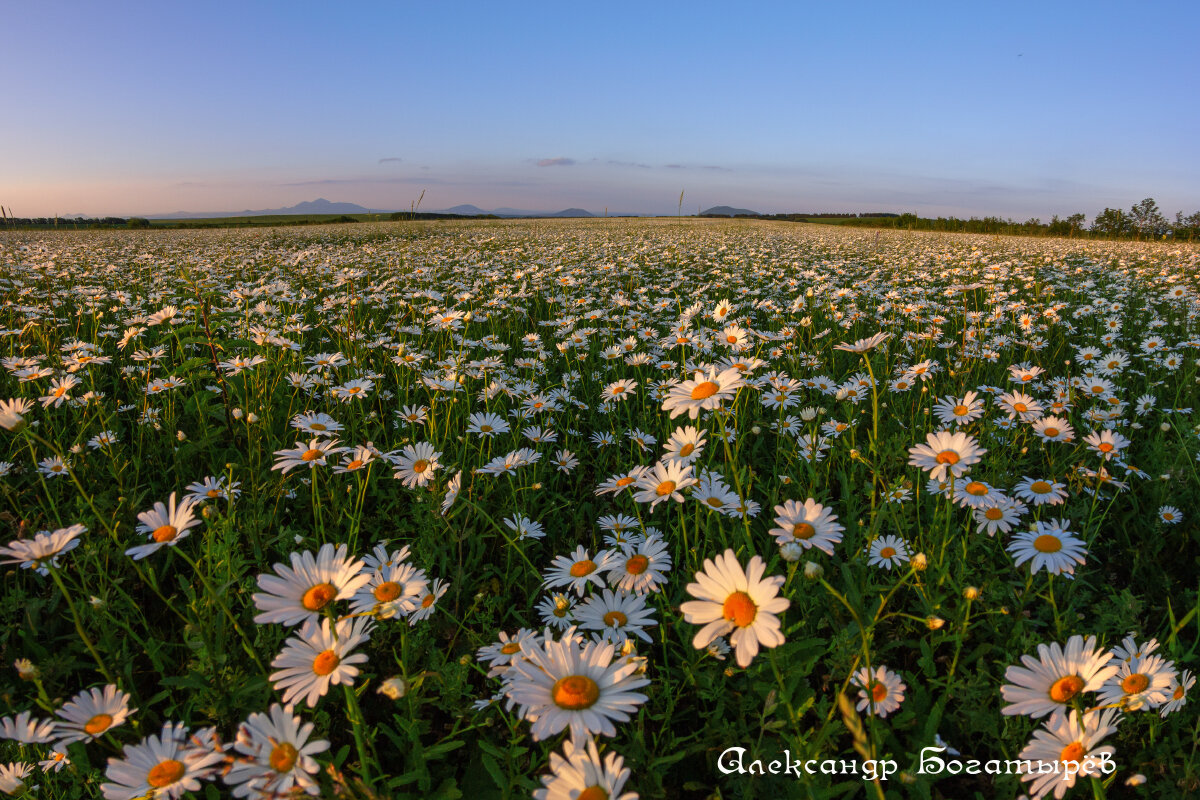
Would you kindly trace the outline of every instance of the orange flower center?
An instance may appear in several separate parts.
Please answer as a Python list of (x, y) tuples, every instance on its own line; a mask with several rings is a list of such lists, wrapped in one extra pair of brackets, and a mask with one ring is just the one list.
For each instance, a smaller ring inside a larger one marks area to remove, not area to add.
[(299, 753), (295, 747), (290, 742), (282, 742), (274, 747), (270, 752), (268, 760), (270, 767), (278, 773), (285, 773), (290, 771), (295, 765), (299, 757)]
[(319, 676), (326, 676), (332, 673), (340, 663), (340, 659), (333, 650), (325, 650), (316, 656), (312, 665), (312, 671)]
[(695, 445), (691, 443), (687, 443), (681, 447), (679, 453), (681, 457), (685, 457), (690, 456), (695, 449)]
[(723, 618), (733, 622), (736, 626), (744, 628), (754, 622), (757, 614), (757, 606), (746, 592), (736, 591), (729, 595), (723, 605)]
[(598, 684), (590, 677), (583, 675), (569, 675), (558, 680), (552, 688), (551, 694), (553, 702), (560, 708), (570, 711), (582, 710), (593, 706), (599, 698), (600, 692)]
[(1028, 411), (1028, 408), (1026, 404), (1022, 402), (1018, 402), (1013, 405), (1014, 410), (1020, 413), (1024, 413)]
[(185, 766), (179, 761), (172, 759), (167, 759), (157, 764), (149, 770), (146, 779), (147, 784), (156, 789), (169, 786), (180, 780), (186, 772)]
[(301, 456), (302, 461), (310, 462), (321, 457), (323, 451), (316, 448), (311, 448), (304, 452)]
[(415, 462), (412, 468), (415, 473), (420, 474), (430, 467), (429, 461), (422, 459)]
[(1067, 763), (1077, 763), (1085, 754), (1085, 750), (1080, 742), (1073, 742), (1062, 749), (1060, 756), (1060, 760)]
[(1050, 698), (1054, 701), (1060, 703), (1067, 703), (1082, 691), (1085, 684), (1081, 678), (1075, 675), (1069, 675), (1056, 680), (1051, 686), (1048, 693)]
[(309, 425), (310, 429), (316, 431), (323, 431), (327, 430), (327, 426), (324, 423), (314, 422)]
[(724, 505), (723, 501), (719, 498), (714, 496), (706, 499), (704, 502), (714, 508), (722, 508)]
[(1062, 541), (1057, 537), (1051, 534), (1042, 534), (1034, 540), (1033, 545), (1036, 550), (1043, 553), (1052, 553), (1059, 552), (1062, 548)]
[(656, 488), (656, 494), (661, 497), (672, 494), (675, 490), (677, 485), (675, 481), (667, 480), (659, 484)]
[(625, 625), (628, 620), (626, 615), (619, 611), (614, 610), (607, 613), (603, 616), (603, 620), (606, 626), (613, 627), (620, 627)]
[(619, 487), (623, 487), (632, 484), (635, 480), (635, 478), (628, 476), (626, 476), (621, 478), (616, 481), (616, 485)]
[(814, 526), (806, 522), (802, 522), (794, 526), (793, 531), (794, 538), (807, 540), (814, 536), (816, 532)]
[(574, 563), (570, 568), (569, 572), (572, 577), (582, 577), (592, 573), (596, 568), (595, 562), (589, 559), (585, 559)]
[(603, 788), (597, 784), (588, 787), (581, 792), (576, 796), (576, 800), (609, 800), (610, 794)]
[(885, 559), (889, 559), (894, 557), (897, 553), (896, 549), (892, 547), (888, 546), (881, 549), (879, 554), (881, 558)]
[(954, 407), (953, 412), (956, 416), (966, 416), (969, 412), (969, 408), (965, 405), (960, 404)]
[(1122, 680), (1121, 685), (1122, 691), (1130, 695), (1139, 693), (1146, 690), (1150, 684), (1150, 680), (1146, 675), (1139, 673), (1135, 673), (1128, 676)]
[(626, 572), (633, 575), (638, 575), (645, 572), (649, 565), (649, 560), (645, 555), (638, 554), (629, 558), (626, 563)]
[(154, 531), (151, 536), (155, 542), (162, 543), (170, 542), (176, 538), (178, 531), (176, 527), (168, 524), (161, 526)]
[(1101, 442), (1098, 446), (1098, 450), (1103, 453), (1107, 453), (1113, 451), (1114, 447), (1112, 443), (1106, 442)]
[(213, 499), (218, 498), (220, 495), (219, 491), (215, 489), (210, 489), (206, 494), (207, 498)]
[(712, 381), (706, 381), (696, 385), (691, 392), (691, 399), (701, 400), (709, 398), (718, 392), (720, 388), (718, 384)]
[(1060, 432), (1059, 429), (1051, 426), (1047, 426), (1049, 427), (1044, 428), (1043, 433), (1048, 437), (1054, 437), (1058, 436)]
[(302, 595), (301, 602), (302, 606), (309, 611), (320, 611), (336, 597), (338, 591), (331, 583), (322, 583), (310, 588)]
[(988, 487), (980, 481), (972, 481), (966, 485), (965, 489), (966, 493), (975, 496), (983, 496), (988, 494)]
[(509, 642), (500, 647), (500, 652), (505, 655), (512, 655), (520, 651), (520, 645), (516, 642)]
[(105, 713), (101, 713), (90, 718), (82, 728), (89, 735), (95, 736), (107, 730), (113, 723), (113, 717)]
[(946, 450), (939, 452), (936, 456), (936, 463), (943, 464), (953, 465), (958, 463), (960, 459), (959, 454), (953, 450)]
[(373, 591), (373, 595), (376, 600), (381, 603), (391, 602), (401, 595), (402, 591), (402, 585), (397, 582), (390, 581), (379, 584)]
[(872, 681), (871, 689), (870, 689), (872, 700), (877, 704), (881, 702), (887, 698), (889, 692), (887, 686), (883, 683), (879, 681)]
[(1000, 520), (1003, 516), (1002, 510), (998, 507), (992, 507), (985, 510), (984, 515), (986, 519), (993, 521)]
[(1185, 691), (1183, 685), (1177, 685), (1172, 695), (1173, 700), (1179, 700), (1185, 697)]

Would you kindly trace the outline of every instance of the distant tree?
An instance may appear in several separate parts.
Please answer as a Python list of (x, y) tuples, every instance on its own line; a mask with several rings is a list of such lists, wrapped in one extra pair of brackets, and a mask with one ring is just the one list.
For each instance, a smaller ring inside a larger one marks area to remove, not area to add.
[(1065, 221), (1069, 227), (1068, 236), (1073, 236), (1077, 232), (1083, 230), (1086, 217), (1083, 213), (1075, 213), (1068, 216)]
[(1051, 221), (1048, 226), (1048, 233), (1053, 236), (1062, 236), (1069, 235), (1071, 228), (1067, 221), (1060, 219), (1058, 215), (1053, 215)]
[(1130, 208), (1130, 219), (1133, 227), (1137, 233), (1150, 237), (1167, 230), (1168, 226), (1167, 220), (1161, 213), (1153, 198), (1146, 198)]
[(126, 222), (127, 227), (132, 228), (150, 228), (150, 223), (148, 219), (136, 217), (131, 217)]
[(1093, 220), (1092, 231), (1105, 235), (1114, 236), (1122, 236), (1130, 234), (1133, 229), (1132, 222), (1121, 209), (1106, 208)]

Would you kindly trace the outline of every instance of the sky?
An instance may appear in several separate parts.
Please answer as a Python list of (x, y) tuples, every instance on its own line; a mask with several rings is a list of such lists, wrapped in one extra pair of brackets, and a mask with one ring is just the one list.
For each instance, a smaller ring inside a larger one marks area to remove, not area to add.
[(106, 3), (48, 1), (5, 4), (0, 32), (4, 85), (0, 107), (0, 203), (18, 216), (129, 215), (278, 208), (321, 197), (377, 209), (408, 210), (424, 190), (421, 210), (468, 204), (552, 211), (574, 206), (601, 213), (676, 214), (682, 190), (684, 212), (725, 204), (765, 213), (882, 211), (1024, 219), (1125, 207), (1152, 196), (1167, 215), (1200, 211), (1200, 104), (1195, 101), (1200, 3), (1122, 3), (639, 3), (304, 2)]

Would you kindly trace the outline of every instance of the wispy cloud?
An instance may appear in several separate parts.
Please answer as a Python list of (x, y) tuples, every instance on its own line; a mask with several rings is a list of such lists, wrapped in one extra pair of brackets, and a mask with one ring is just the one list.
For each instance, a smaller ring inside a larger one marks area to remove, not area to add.
[[(608, 159), (603, 161), (603, 163), (610, 166), (627, 167), (632, 167), (644, 169), (650, 169), (651, 165), (643, 163)], [(592, 162), (599, 162), (599, 159), (592, 158)]]
[(574, 159), (563, 157), (558, 157), (554, 158), (544, 158), (537, 161), (536, 164), (539, 167), (566, 166), (574, 165), (576, 163)]
[(378, 159), (378, 164), (393, 163), (398, 163), (402, 161), (402, 159), (398, 157), (386, 157)]

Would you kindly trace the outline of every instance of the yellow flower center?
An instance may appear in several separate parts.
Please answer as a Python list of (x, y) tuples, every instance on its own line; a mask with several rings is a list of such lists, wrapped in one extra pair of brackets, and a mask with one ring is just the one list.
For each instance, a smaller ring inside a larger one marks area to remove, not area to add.
[(589, 559), (585, 559), (574, 563), (570, 568), (569, 572), (572, 577), (583, 577), (595, 571), (596, 567), (595, 562)]
[(707, 498), (704, 502), (714, 508), (722, 508), (724, 505), (723, 501), (719, 498), (714, 496)]
[(1024, 413), (1028, 411), (1028, 407), (1024, 402), (1018, 402), (1013, 405), (1014, 410), (1020, 413)]
[(415, 473), (420, 474), (427, 470), (430, 465), (428, 460), (421, 459), (415, 462), (412, 468)]
[(169, 786), (177, 782), (184, 776), (186, 769), (182, 763), (174, 759), (167, 759), (157, 764), (149, 770), (146, 779), (147, 784), (156, 789)]
[(793, 538), (808, 540), (816, 533), (814, 526), (806, 522), (802, 522), (794, 526), (793, 531)]
[(1043, 553), (1052, 553), (1059, 552), (1062, 548), (1062, 541), (1057, 537), (1051, 534), (1042, 534), (1034, 540), (1033, 545), (1036, 550)]
[(956, 416), (966, 416), (969, 412), (969, 408), (965, 405), (960, 404), (954, 407), (953, 412)]
[(323, 451), (316, 448), (312, 448), (305, 451), (301, 456), (302, 461), (310, 462), (321, 457)]
[(576, 796), (576, 800), (609, 800), (610, 794), (603, 788), (597, 784), (586, 788)]
[(281, 742), (272, 749), (269, 755), (268, 761), (271, 768), (278, 773), (285, 773), (291, 771), (295, 765), (299, 757), (299, 753), (295, 747), (290, 742)]
[(335, 599), (338, 591), (331, 583), (323, 583), (312, 587), (305, 591), (301, 599), (301, 603), (304, 608), (310, 611), (319, 611)]
[(879, 681), (872, 681), (870, 692), (873, 701), (877, 704), (886, 699), (889, 693), (886, 685)]
[(745, 627), (752, 624), (757, 614), (757, 606), (746, 592), (736, 591), (729, 595), (723, 605), (723, 615), (724, 619), (731, 621), (738, 627)]
[(66, 389), (65, 387), (60, 387), (54, 390), (54, 398), (58, 398), (62, 397), (65, 393)]
[(626, 572), (633, 575), (638, 575), (645, 572), (649, 565), (649, 560), (645, 555), (637, 554), (628, 559), (626, 563)]
[(354, 459), (347, 464), (346, 467), (347, 470), (356, 470), (363, 466), (363, 461), (360, 459)]
[(1051, 493), (1053, 487), (1049, 482), (1040, 480), (1038, 481), (1034, 481), (1030, 486), (1031, 491), (1037, 494), (1046, 494)]
[(985, 510), (984, 515), (986, 519), (993, 521), (1000, 520), (1003, 516), (1003, 511), (998, 507), (992, 507)]
[(327, 430), (327, 426), (324, 423), (315, 422), (310, 424), (310, 429), (316, 431), (323, 431)]
[(1145, 691), (1148, 687), (1150, 683), (1150, 679), (1146, 675), (1139, 673), (1133, 673), (1122, 680), (1120, 684), (1123, 692), (1130, 695), (1136, 694)]
[(1185, 691), (1183, 685), (1177, 685), (1172, 695), (1172, 700), (1178, 700), (1183, 699), (1185, 695)]
[(1097, 448), (1100, 452), (1105, 453), (1111, 452), (1115, 449), (1112, 443), (1106, 442), (1101, 442)]
[(480, 426), (480, 432), (487, 433), (493, 431), (493, 427), (485, 424)]
[(175, 539), (178, 533), (177, 528), (169, 524), (158, 527), (150, 536), (155, 542), (162, 543), (170, 542)]
[(966, 493), (975, 496), (983, 496), (988, 494), (988, 488), (984, 483), (977, 481), (972, 481), (966, 485), (965, 489)]
[(319, 676), (326, 676), (332, 673), (340, 663), (340, 659), (333, 650), (325, 650), (316, 656), (312, 665), (312, 671)]
[(207, 498), (213, 499), (217, 498), (221, 495), (217, 489), (210, 489), (206, 494)]
[(1085, 750), (1080, 742), (1073, 742), (1063, 748), (1060, 754), (1060, 760), (1067, 763), (1078, 763), (1081, 758), (1085, 755)]
[(628, 622), (627, 617), (623, 612), (613, 610), (607, 613), (603, 616), (603, 620), (606, 626), (613, 627), (619, 627), (623, 626)]
[(676, 481), (668, 480), (659, 484), (656, 488), (656, 494), (661, 497), (672, 494), (676, 488)]
[(1049, 426), (1044, 428), (1043, 432), (1045, 436), (1053, 438), (1059, 435), (1060, 431), (1058, 428)]
[(881, 549), (879, 554), (881, 558), (886, 559), (890, 559), (896, 556), (897, 552), (895, 548), (889, 546)]
[(616, 486), (620, 487), (624, 487), (632, 484), (635, 480), (635, 478), (628, 476), (624, 476), (616, 481)]
[(552, 688), (551, 694), (553, 702), (560, 708), (571, 711), (579, 711), (593, 706), (599, 700), (600, 692), (598, 684), (590, 677), (583, 675), (570, 675), (558, 680)]
[(687, 443), (680, 448), (679, 455), (686, 458), (686, 457), (690, 456), (695, 449), (695, 445), (691, 443)]
[(508, 655), (512, 655), (520, 651), (520, 645), (516, 642), (508, 642), (501, 647), (500, 650), (501, 654)]
[(432, 606), (436, 599), (434, 595), (432, 593), (425, 595), (421, 602), (421, 608), (428, 608)]
[(1051, 686), (1048, 693), (1050, 698), (1054, 701), (1060, 703), (1067, 703), (1082, 691), (1085, 684), (1081, 678), (1075, 675), (1069, 675), (1056, 680)]
[(700, 400), (709, 398), (718, 392), (720, 388), (718, 384), (712, 381), (706, 381), (696, 385), (692, 390), (690, 395), (691, 399)]
[(945, 450), (940, 452), (936, 456), (936, 462), (940, 464), (954, 465), (958, 463), (960, 459), (960, 455), (955, 450)]
[(113, 717), (105, 713), (101, 713), (93, 716), (84, 724), (83, 729), (85, 733), (94, 736), (98, 735), (108, 729), (113, 723)]
[(400, 583), (392, 581), (380, 583), (373, 591), (373, 595), (376, 600), (381, 603), (391, 602), (400, 596), (402, 592), (402, 587)]

